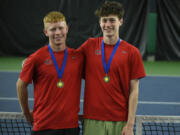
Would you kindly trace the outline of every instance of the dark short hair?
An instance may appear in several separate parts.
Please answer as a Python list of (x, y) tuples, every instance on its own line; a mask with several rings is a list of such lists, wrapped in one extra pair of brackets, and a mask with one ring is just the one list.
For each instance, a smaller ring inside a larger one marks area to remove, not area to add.
[(119, 20), (120, 19), (123, 17), (124, 13), (124, 9), (122, 4), (118, 2), (114, 1), (105, 1), (105, 3), (99, 8), (95, 11), (95, 16), (96, 14), (99, 18), (105, 16), (114, 15), (118, 16)]

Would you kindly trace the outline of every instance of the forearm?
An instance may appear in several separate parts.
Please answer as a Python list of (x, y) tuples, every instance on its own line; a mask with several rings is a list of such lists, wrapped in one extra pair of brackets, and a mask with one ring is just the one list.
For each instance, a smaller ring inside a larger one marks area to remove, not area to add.
[(27, 87), (27, 83), (26, 83), (20, 79), (18, 79), (17, 84), (17, 93), (19, 100), (19, 104), (20, 102), (21, 109), (24, 115), (26, 120), (27, 120), (28, 123), (32, 125), (33, 123), (33, 117), (32, 112), (30, 112), (28, 101), (28, 94)]
[(129, 98), (128, 113), (128, 119), (127, 124), (128, 126), (133, 128), (134, 126), (135, 119), (137, 106), (138, 102), (138, 93), (139, 89), (138, 91), (139, 87), (138, 89), (139, 85), (139, 81), (137, 80), (132, 80), (131, 83), (130, 93)]
[(24, 113), (22, 114), (28, 114), (30, 111), (28, 101), (28, 96), (27, 85), (22, 82), (22, 80), (18, 79), (17, 84), (17, 93), (18, 97), (22, 112)]

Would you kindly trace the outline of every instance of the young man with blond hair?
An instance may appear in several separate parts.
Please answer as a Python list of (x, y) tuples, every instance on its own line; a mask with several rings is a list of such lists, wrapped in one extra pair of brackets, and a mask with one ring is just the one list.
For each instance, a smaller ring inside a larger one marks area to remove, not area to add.
[(119, 38), (119, 29), (123, 22), (123, 18), (124, 10), (121, 4), (117, 2), (111, 1), (107, 1), (95, 12), (99, 19), (100, 26), (103, 33), (103, 37), (90, 38), (78, 49), (83, 52), (86, 60), (85, 79), (85, 85), (84, 108), (84, 122), (83, 131), (84, 135), (133, 135), (133, 130), (135, 118), (138, 99), (139, 79), (145, 77), (145, 73), (143, 64), (141, 56), (139, 51), (136, 47)]
[[(68, 27), (64, 15), (59, 12), (53, 11), (44, 16), (44, 31), (45, 35), (49, 38), (49, 44), (44, 46), (28, 57), (24, 64), (17, 83), (17, 92), (22, 111), (26, 119), (29, 123), (33, 125), (33, 129), (32, 134), (35, 135), (79, 135), (78, 120), (78, 116), (80, 100), (81, 80), (82, 76), (83, 62), (83, 55), (73, 49), (66, 47), (66, 40), (68, 31)], [(27, 86), (33, 81), (34, 88), (34, 107), (31, 113), (28, 103), (28, 97)]]

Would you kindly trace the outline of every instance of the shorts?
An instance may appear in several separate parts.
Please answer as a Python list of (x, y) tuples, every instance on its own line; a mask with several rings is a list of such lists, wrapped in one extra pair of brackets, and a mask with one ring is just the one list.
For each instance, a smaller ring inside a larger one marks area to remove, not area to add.
[(39, 131), (32, 131), (31, 135), (79, 135), (80, 131), (80, 129), (78, 128), (68, 128), (66, 129), (54, 129), (56, 130), (51, 129)]
[(123, 122), (119, 121), (106, 121), (96, 120), (86, 119), (84, 120), (83, 129), (83, 135), (121, 135), (122, 130), (125, 125), (128, 122), (121, 121)]

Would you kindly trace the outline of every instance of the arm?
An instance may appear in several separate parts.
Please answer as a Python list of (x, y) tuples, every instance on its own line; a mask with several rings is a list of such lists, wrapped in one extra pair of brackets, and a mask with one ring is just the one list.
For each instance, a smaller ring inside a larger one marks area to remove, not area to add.
[(29, 108), (28, 101), (28, 93), (27, 88), (28, 84), (19, 78), (16, 85), (17, 87), (17, 93), (19, 101), (21, 108), (22, 111), (24, 116), (28, 123), (32, 125), (33, 121), (32, 112), (31, 113)]
[(133, 79), (135, 80), (131, 80), (130, 83), (130, 92), (129, 99), (128, 114), (128, 119), (127, 123), (123, 129), (122, 134), (123, 135), (133, 135), (133, 131), (135, 119), (137, 106), (138, 102), (138, 98), (139, 86), (139, 80), (137, 79)]

